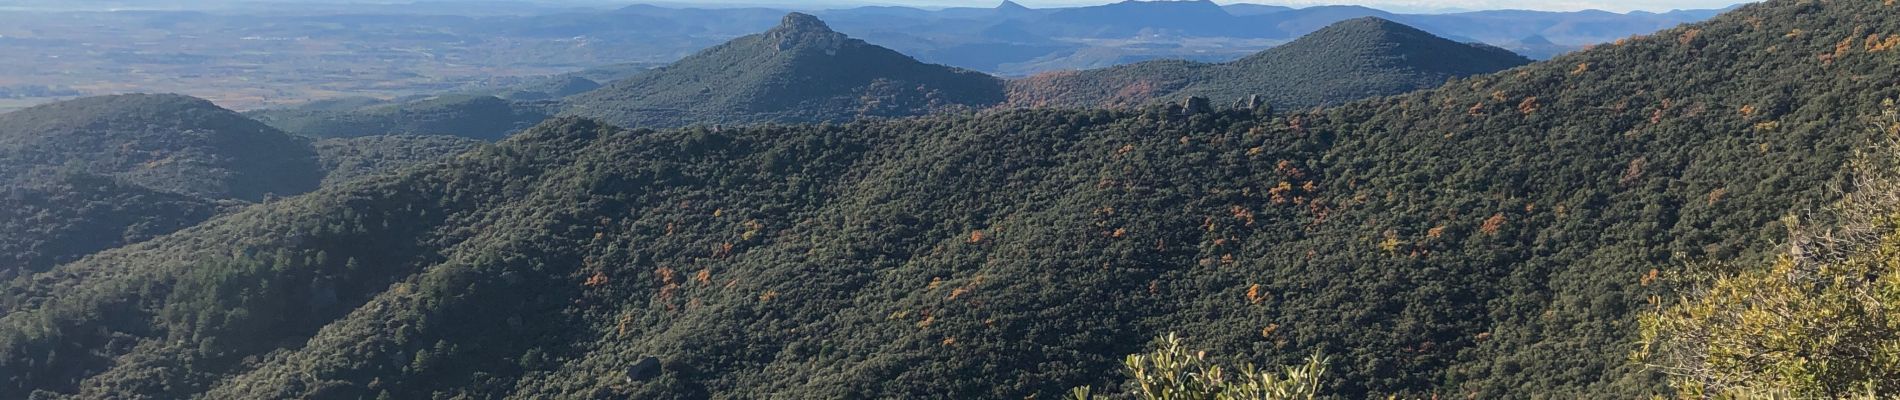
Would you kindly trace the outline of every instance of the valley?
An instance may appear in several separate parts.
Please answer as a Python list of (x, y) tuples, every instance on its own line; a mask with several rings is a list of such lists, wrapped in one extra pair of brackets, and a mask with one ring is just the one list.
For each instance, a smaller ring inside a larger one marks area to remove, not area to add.
[[(189, 94), (78, 95), (111, 79), (38, 80), (23, 72), (3, 79), (48, 101), (0, 114), (0, 399), (400, 399), (1027, 398), (1130, 399), (1531, 398), (1890, 398), (1900, 388), (1900, 143), (1900, 6), (1880, 1), (1769, 0), (1718, 11), (1394, 14), (1357, 6), (1279, 7), (1188, 1), (1134, 1), (1082, 7), (780, 9), (629, 6), (607, 12), (497, 5), (475, 15), (281, 17), (409, 31), (337, 43), (463, 43), (461, 34), (590, 37), (642, 43), (571, 59), (557, 51), (519, 58), (427, 52), (429, 59), (546, 68), (335, 93), (249, 109)], [(1074, 44), (1145, 51), (1076, 56), (1059, 69), (1010, 76), (1011, 60), (1057, 60)], [(275, 26), (206, 13), (175, 24)], [(1548, 49), (1593, 42), (1544, 55), (1492, 41), (1502, 36)], [(312, 70), (280, 77), (327, 92)], [(380, 69), (334, 78), (371, 86)], [(238, 82), (227, 87), (262, 91), (280, 83)], [(951, 38), (971, 47), (932, 54)], [(126, 30), (150, 20), (105, 22)]]

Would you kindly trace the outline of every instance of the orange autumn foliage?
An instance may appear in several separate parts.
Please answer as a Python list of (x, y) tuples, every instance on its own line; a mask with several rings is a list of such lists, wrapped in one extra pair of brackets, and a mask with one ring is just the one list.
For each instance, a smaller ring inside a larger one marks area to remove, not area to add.
[(606, 285), (609, 281), (607, 276), (602, 271), (596, 271), (584, 281), (583, 285), (584, 287), (593, 288)]
[(1480, 231), (1485, 234), (1494, 234), (1498, 233), (1507, 221), (1507, 220), (1503, 213), (1498, 213), (1483, 221), (1480, 227)]

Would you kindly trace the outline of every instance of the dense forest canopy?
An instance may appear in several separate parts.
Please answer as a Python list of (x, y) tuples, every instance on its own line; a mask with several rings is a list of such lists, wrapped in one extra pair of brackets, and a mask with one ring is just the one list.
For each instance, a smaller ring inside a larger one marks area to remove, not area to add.
[(557, 106), (540, 101), (547, 96), (533, 96), (528, 100), (509, 100), (487, 95), (446, 95), (392, 104), (378, 104), (355, 108), (329, 109), (325, 107), (303, 107), (249, 112), (248, 116), (290, 133), (317, 138), (344, 138), (383, 135), (421, 134), (455, 136), (486, 140), (497, 140), (547, 119)]
[(319, 159), (326, 174), (323, 184), (330, 186), (381, 174), (395, 173), (409, 167), (436, 161), (464, 153), (480, 147), (487, 142), (454, 136), (434, 135), (378, 135), (348, 138), (336, 138), (320, 140), (313, 143), (319, 155)]
[(282, 132), (201, 99), (175, 95), (124, 95), (77, 99), (0, 115), (0, 202), (0, 273), (6, 277), (43, 270), (99, 251), (135, 243), (192, 226), (215, 215), (270, 198), (302, 194), (327, 184), (388, 172), (473, 149), (476, 141), (446, 137), (411, 137), (399, 136), (311, 141)]
[(255, 201), (271, 195), (292, 195), (314, 189), (321, 177), (315, 152), (301, 140), (200, 99), (174, 95), (125, 95), (88, 98), (39, 106), (0, 115), (0, 205), (0, 276), (38, 272), (95, 252), (148, 239), (202, 222), (232, 202)]
[(259, 199), (271, 193), (294, 194), (314, 188), (321, 175), (315, 172), (315, 154), (301, 140), (203, 100), (175, 95), (123, 95), (95, 97), (50, 104), (0, 115), (0, 161), (20, 168), (7, 168), (0, 179), (18, 179), (41, 169), (68, 168), (124, 179), (161, 190), (201, 196)]
[[(901, 55), (841, 36), (810, 15), (788, 16), (777, 29), (663, 71), (647, 71), (643, 65), (615, 65), (461, 93), (394, 101), (357, 97), (314, 102), (296, 107), (252, 111), (243, 115), (270, 126), (265, 127), (198, 99), (173, 95), (108, 96), (54, 104), (9, 115), (7, 124), (17, 139), (12, 195), (26, 204), (43, 204), (50, 208), (21, 207), (10, 218), (9, 248), (21, 249), (15, 259), (36, 261), (6, 267), (35, 271), (103, 249), (133, 243), (202, 221), (212, 203), (256, 201), (267, 195), (294, 195), (314, 188), (309, 177), (321, 175), (331, 184), (465, 151), (475, 143), (463, 140), (386, 135), (417, 134), (496, 140), (544, 120), (565, 106), (556, 100), (601, 88), (593, 79), (618, 80), (641, 76), (642, 82), (678, 82), (672, 76), (720, 69), (740, 75), (689, 79), (703, 91), (712, 88), (742, 88), (761, 76), (773, 84), (807, 82), (778, 90), (789, 94), (734, 93), (730, 98), (750, 100), (801, 96), (814, 76), (872, 81), (872, 88), (904, 90), (882, 76), (927, 75), (951, 70), (910, 61)], [(1369, 90), (1355, 86), (1366, 82), (1391, 82), (1419, 67), (1399, 50), (1420, 53), (1418, 41), (1476, 50), (1382, 20), (1344, 22), (1276, 53), (1311, 52), (1344, 40), (1363, 50), (1354, 54), (1393, 62), (1331, 75), (1345, 79), (1304, 86), (1313, 99), (1347, 99), (1395, 93), (1411, 87), (1402, 85)], [(988, 107), (1004, 95), (994, 79), (956, 71), (961, 78), (940, 83), (989, 100), (947, 107), (933, 91), (922, 99), (873, 95), (812, 101), (838, 103), (818, 106), (808, 101), (660, 122), (660, 126), (691, 121), (708, 124), (814, 120), (809, 112), (829, 115), (817, 120), (890, 117)], [(1228, 93), (1276, 93), (1270, 79), (1219, 78)], [(133, 202), (159, 201), (140, 193), (146, 189), (184, 193), (196, 205), (177, 209)], [(790, 59), (756, 65), (722, 65), (713, 61), (760, 52), (786, 52)], [(1176, 99), (1186, 94), (1209, 95), (1213, 83), (1201, 82), (1190, 91), (1149, 94), (1139, 101), (1117, 100), (1121, 106)], [(696, 100), (677, 85), (646, 85), (646, 96)], [(840, 62), (831, 45), (865, 49), (861, 58), (890, 62), (854, 65), (850, 56)], [(75, 184), (80, 173), (139, 182)], [(778, 49), (757, 49), (759, 40), (778, 40)], [(312, 145), (269, 128), (320, 140)], [(1061, 86), (1108, 89), (1108, 82)], [(1281, 101), (1255, 97), (1264, 108)], [(1443, 75), (1428, 75), (1414, 81), (1443, 80)], [(322, 165), (308, 165), (313, 149)], [(1207, 74), (1179, 76), (1206, 81)], [(1025, 86), (1017, 83), (1018, 106)], [(197, 138), (199, 132), (228, 133)], [(854, 68), (837, 76), (839, 65)], [(1265, 53), (1248, 60), (1277, 58)], [(146, 153), (128, 151), (138, 147), (152, 148)], [(51, 199), (71, 201), (57, 207)], [(1170, 76), (1164, 71), (1143, 76)], [(98, 151), (116, 145), (116, 152)], [(1269, 65), (1259, 71), (1283, 69)]]
[[(1080, 385), (1115, 390), (1124, 357), (1175, 331), (1163, 346), (1209, 350), (1220, 364), (1295, 365), (1315, 359), (1325, 393), (1343, 397), (1645, 397), (1684, 388), (1666, 372), (1631, 362), (1651, 333), (1705, 324), (1693, 307), (1682, 323), (1657, 325), (1650, 299), (1686, 294), (1676, 283), (1698, 262), (1773, 263), (1791, 237), (1782, 217), (1835, 203), (1857, 174), (1843, 166), (1882, 132), (1862, 128), (1900, 93), (1900, 11), (1886, 2), (1779, 0), (1739, 8), (1716, 19), (1411, 93), (1275, 114), (1268, 109), (1158, 105), (1118, 110), (1002, 109), (844, 123), (643, 129), (575, 116), (557, 117), (491, 146), (329, 185), (308, 194), (264, 202), (155, 239), (102, 252), (0, 286), (0, 398), (711, 398), (1055, 398)], [(728, 45), (798, 38), (781, 51), (880, 55), (796, 15), (779, 29)], [(1854, 268), (1891, 264), (1887, 253), (1872, 253), (1842, 262)], [(425, 154), (395, 140), (379, 154)], [(616, 113), (619, 120), (666, 126), (661, 120)]]
[(1680, 298), (1651, 298), (1652, 308), (1640, 314), (1641, 344), (1631, 358), (1670, 376), (1670, 382), (1680, 398), (1808, 398), (1865, 399), (1890, 398), (1900, 390), (1900, 308), (1900, 237), (1900, 109), (1885, 101), (1881, 115), (1870, 118), (1869, 130), (1875, 140), (1858, 150), (1846, 169), (1854, 176), (1837, 203), (1783, 219), (1791, 235), (1778, 255), (1769, 261), (1716, 260), (1695, 265), (1656, 283), (1680, 286)]

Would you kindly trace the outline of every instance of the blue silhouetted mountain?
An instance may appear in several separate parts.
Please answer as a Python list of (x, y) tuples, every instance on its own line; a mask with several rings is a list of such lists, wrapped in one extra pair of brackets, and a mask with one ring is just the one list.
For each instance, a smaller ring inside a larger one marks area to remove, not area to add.
[(1221, 7), (1229, 13), (1236, 16), (1251, 16), (1271, 14), (1294, 10), (1294, 8), (1289, 7), (1258, 4), (1242, 3), (1226, 5)]
[(1065, 37), (1123, 38), (1146, 34), (1168, 34), (1193, 36), (1271, 37), (1274, 32), (1260, 30), (1242, 23), (1245, 19), (1235, 17), (1210, 0), (1156, 1), (1128, 0), (1099, 6), (1080, 7), (1058, 10), (1037, 21), (1036, 28), (1047, 34)]

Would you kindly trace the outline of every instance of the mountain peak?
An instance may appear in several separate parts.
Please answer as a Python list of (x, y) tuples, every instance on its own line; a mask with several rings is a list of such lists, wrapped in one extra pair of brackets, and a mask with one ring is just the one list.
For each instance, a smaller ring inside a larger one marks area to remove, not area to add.
[[(825, 22), (810, 14), (791, 12), (783, 18), (781, 24), (767, 31), (763, 35), (766, 41), (765, 45), (774, 47), (766, 54), (776, 54), (790, 50), (799, 49), (816, 50), (828, 55), (834, 55), (850, 41), (844, 34), (833, 31)], [(789, 54), (810, 54), (795, 51)]]
[(1416, 28), (1383, 18), (1374, 16), (1366, 16), (1340, 21), (1328, 26), (1328, 29), (1345, 29), (1359, 31), (1403, 31), (1407, 32), (1418, 31)]
[(1324, 42), (1355, 43), (1390, 42), (1435, 42), (1455, 43), (1411, 26), (1380, 17), (1368, 16), (1339, 21), (1296, 39), (1292, 44), (1303, 42), (1307, 43)]
[[(1294, 109), (1347, 102), (1375, 95), (1390, 95), (1441, 85), (1449, 78), (1494, 72), (1524, 64), (1530, 61), (1503, 49), (1455, 42), (1386, 19), (1361, 18), (1342, 21), (1282, 45), (1231, 62), (1207, 64), (1179, 61), (1158, 61), (1012, 82), (1011, 102), (1041, 106), (1074, 107), (1113, 107), (1196, 97), (1221, 100), (1247, 99), (1252, 103), (1256, 94), (1272, 105)], [(1326, 76), (1343, 77), (1338, 79), (1311, 79)]]
[(814, 32), (831, 32), (831, 30), (825, 22), (815, 16), (809, 14), (793, 12), (786, 15), (778, 26), (772, 30), (777, 31)]
[(847, 121), (862, 116), (894, 117), (924, 114), (955, 105), (979, 108), (1002, 102), (1002, 81), (985, 74), (921, 62), (896, 51), (873, 45), (829, 29), (824, 22), (808, 14), (790, 13), (781, 25), (761, 34), (744, 36), (684, 58), (661, 69), (622, 80), (574, 98), (572, 115), (591, 117), (624, 127), (659, 127), (706, 123), (809, 122)]
[(1530, 61), (1510, 51), (1487, 45), (1479, 46), (1443, 38), (1405, 24), (1378, 17), (1361, 17), (1338, 22), (1285, 44), (1244, 59), (1239, 62), (1248, 63), (1280, 58), (1303, 59), (1335, 59), (1340, 67), (1354, 66), (1367, 67), (1366, 60), (1348, 61), (1337, 58), (1344, 54), (1357, 54), (1373, 57), (1388, 66), (1398, 66), (1458, 76), (1492, 72), (1524, 64)]
[(1004, 0), (1000, 5), (995, 8), (999, 10), (1014, 11), (1030, 10), (1028, 8), (1011, 0)]

